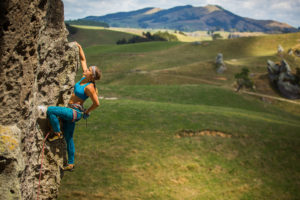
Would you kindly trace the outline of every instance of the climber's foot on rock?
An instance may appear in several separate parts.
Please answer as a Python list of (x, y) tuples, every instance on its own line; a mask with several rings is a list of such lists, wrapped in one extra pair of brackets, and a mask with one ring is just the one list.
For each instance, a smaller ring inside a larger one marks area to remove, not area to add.
[(68, 164), (67, 166), (63, 168), (64, 171), (68, 171), (72, 172), (73, 171), (75, 167), (74, 164)]
[(39, 113), (42, 115), (46, 116), (47, 110), (48, 107), (43, 105), (39, 105), (38, 108)]
[(53, 134), (55, 135), (49, 138), (48, 139), (49, 142), (52, 142), (56, 140), (64, 138), (63, 137), (63, 136), (62, 132), (58, 132)]

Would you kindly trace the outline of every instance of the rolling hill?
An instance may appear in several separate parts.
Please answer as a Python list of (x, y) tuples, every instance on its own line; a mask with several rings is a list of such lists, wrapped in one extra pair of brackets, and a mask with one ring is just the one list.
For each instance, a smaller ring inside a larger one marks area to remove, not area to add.
[(203, 7), (194, 7), (190, 5), (185, 6), (180, 6), (164, 10), (164, 9), (155, 8), (151, 7), (129, 12), (122, 12), (100, 16), (88, 16), (83, 20), (100, 21), (107, 23), (113, 27), (151, 28), (157, 29), (161, 28), (174, 29), (184, 31), (209, 30), (220, 30), (231, 31), (233, 30), (243, 32), (265, 32), (269, 33), (296, 32), (297, 29), (287, 24), (271, 20), (256, 20), (239, 16), (219, 6), (211, 5)]

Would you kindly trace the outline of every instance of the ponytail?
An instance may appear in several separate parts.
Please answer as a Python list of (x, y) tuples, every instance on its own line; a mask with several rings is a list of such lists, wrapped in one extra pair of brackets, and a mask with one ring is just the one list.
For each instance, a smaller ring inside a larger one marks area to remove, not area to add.
[(90, 66), (92, 67), (93, 81), (91, 81), (94, 85), (94, 89), (95, 89), (97, 96), (98, 94), (98, 88), (97, 90), (95, 80), (100, 80), (102, 76), (102, 72), (99, 68), (95, 66)]
[(97, 89), (95, 81), (92, 81), (93, 85), (94, 83), (94, 88), (96, 92), (96, 93), (98, 97), (98, 89)]

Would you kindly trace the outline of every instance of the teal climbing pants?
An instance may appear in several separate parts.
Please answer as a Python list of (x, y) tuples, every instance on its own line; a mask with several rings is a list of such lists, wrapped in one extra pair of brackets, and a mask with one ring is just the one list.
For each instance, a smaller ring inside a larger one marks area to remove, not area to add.
[(82, 113), (79, 109), (75, 108), (74, 109), (77, 113), (74, 117), (73, 109), (71, 108), (63, 107), (49, 106), (47, 110), (47, 117), (49, 118), (50, 122), (51, 125), (54, 132), (60, 132), (61, 128), (59, 122), (59, 118), (62, 122), (62, 126), (64, 137), (66, 141), (67, 145), (68, 159), (68, 164), (74, 164), (75, 148), (73, 139), (73, 135), (75, 127), (75, 122), (79, 121), (82, 117)]

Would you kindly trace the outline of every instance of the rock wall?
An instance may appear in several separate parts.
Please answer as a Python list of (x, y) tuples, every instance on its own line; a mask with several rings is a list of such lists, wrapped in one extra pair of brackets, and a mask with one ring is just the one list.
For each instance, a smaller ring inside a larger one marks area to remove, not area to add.
[[(67, 42), (67, 31), (64, 24), (64, 15), (63, 4), (61, 0), (1, 0), (0, 5), (0, 118), (0, 199), (36, 199), (39, 182), (39, 172), (41, 165), (41, 154), (44, 136), (49, 132), (49, 125), (44, 113), (39, 112), (37, 108), (41, 105), (66, 105), (72, 92), (76, 74), (79, 65), (78, 50), (75, 44)], [(64, 140), (49, 144), (46, 140), (39, 199), (55, 199), (58, 194), (58, 190), (63, 173), (61, 169), (64, 161), (65, 147)]]

